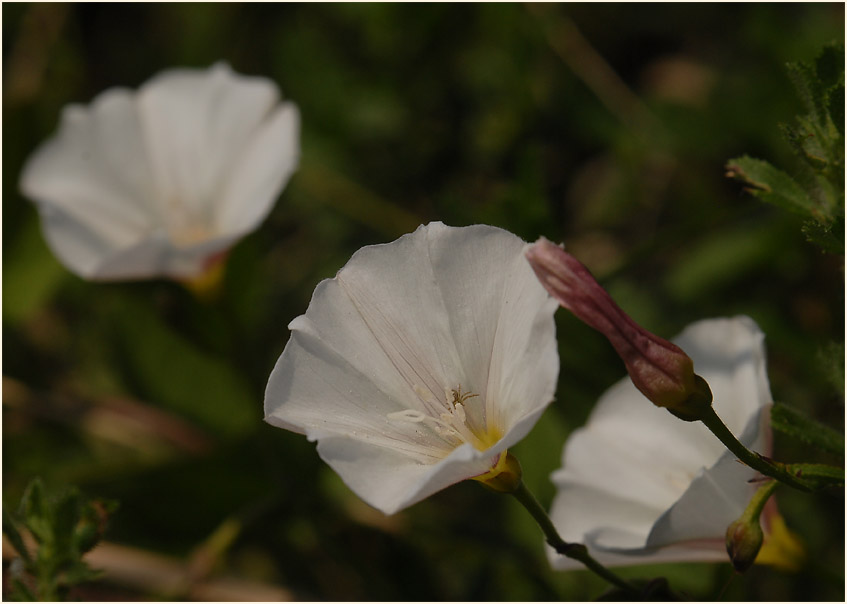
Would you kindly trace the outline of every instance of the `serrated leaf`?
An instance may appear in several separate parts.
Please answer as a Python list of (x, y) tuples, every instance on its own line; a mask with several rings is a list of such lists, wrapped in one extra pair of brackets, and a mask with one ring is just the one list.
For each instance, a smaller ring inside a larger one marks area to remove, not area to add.
[(771, 419), (773, 429), (792, 437), (806, 444), (827, 452), (842, 456), (844, 455), (844, 436), (831, 428), (807, 417), (795, 409), (780, 403), (775, 403), (771, 410)]
[(16, 526), (15, 522), (8, 511), (4, 507), (2, 514), (2, 529), (9, 542), (18, 554), (24, 561), (27, 566), (32, 565), (32, 560), (23, 540)]
[(109, 516), (117, 507), (116, 502), (96, 500), (87, 504), (83, 509), (81, 515), (82, 517), (75, 530), (74, 535), (74, 542), (77, 549), (80, 553), (85, 553), (93, 548), (99, 541), (105, 528)]
[(48, 542), (52, 540), (52, 523), (48, 508), (46, 503), (43, 484), (39, 478), (31, 481), (24, 493), (21, 503), (22, 514), (26, 525), (36, 540), (40, 543)]
[(824, 114), (824, 107), (823, 90), (813, 68), (809, 64), (798, 62), (791, 62), (786, 65), (787, 71), (797, 93), (804, 105), (814, 123), (820, 125)]
[(76, 489), (70, 489), (61, 495), (57, 501), (55, 506), (54, 521), (54, 541), (56, 550), (56, 554), (60, 557), (70, 556), (72, 552), (73, 538), (74, 530), (80, 518), (80, 513), (81, 497), (79, 493)]
[(814, 221), (808, 221), (803, 225), (801, 229), (808, 241), (817, 245), (826, 252), (834, 254), (844, 255), (845, 251), (844, 228), (844, 222), (842, 217), (834, 221), (832, 225), (824, 225)]
[(746, 156), (729, 160), (726, 167), (728, 171), (728, 176), (739, 179), (752, 186), (750, 192), (763, 200), (793, 212), (820, 220), (820, 213), (818, 205), (792, 177), (765, 161)]
[(95, 580), (102, 576), (102, 571), (93, 569), (84, 562), (80, 561), (75, 561), (65, 570), (63, 578), (66, 585), (73, 585), (84, 582)]
[[(814, 172), (819, 172), (825, 169), (829, 163), (823, 155), (827, 155), (818, 143), (819, 139), (809, 133), (806, 127), (801, 128), (784, 124), (779, 124), (779, 128), (785, 140), (789, 143), (796, 154), (807, 163), (807, 164)], [(803, 125), (804, 120), (798, 117), (798, 121)]]

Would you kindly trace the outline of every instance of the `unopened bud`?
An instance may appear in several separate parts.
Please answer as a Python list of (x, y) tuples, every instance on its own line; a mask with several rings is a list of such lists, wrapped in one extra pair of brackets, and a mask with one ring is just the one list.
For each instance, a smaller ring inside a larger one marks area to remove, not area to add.
[(707, 383), (694, 373), (692, 359), (676, 345), (644, 329), (623, 311), (597, 282), (586, 267), (561, 247), (542, 237), (526, 249), (526, 256), (540, 282), (559, 303), (588, 325), (605, 335), (623, 361), (634, 385), (655, 405), (666, 408), (680, 418), (690, 422), (700, 418), (705, 410), (711, 407), (712, 395)]
[(764, 537), (758, 515), (750, 519), (746, 514), (728, 526), (726, 534), (726, 548), (731, 561), (736, 571), (745, 572), (755, 561), (763, 542)]

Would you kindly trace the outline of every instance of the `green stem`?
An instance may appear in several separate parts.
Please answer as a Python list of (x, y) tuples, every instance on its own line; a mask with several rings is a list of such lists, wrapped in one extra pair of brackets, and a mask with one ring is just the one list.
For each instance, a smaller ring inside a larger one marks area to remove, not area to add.
[(592, 558), (583, 544), (565, 542), (558, 533), (550, 518), (544, 509), (521, 480), (516, 490), (511, 493), (527, 510), (537, 522), (544, 534), (548, 543), (559, 553), (582, 563), (590, 570), (610, 583), (631, 593), (640, 593), (639, 589), (631, 583), (620, 577)]
[(788, 470), (784, 464), (767, 459), (758, 453), (750, 450), (739, 441), (726, 426), (711, 407), (709, 409), (700, 420), (738, 459), (750, 467), (762, 473), (794, 488), (808, 492), (812, 490), (806, 482), (798, 478)]

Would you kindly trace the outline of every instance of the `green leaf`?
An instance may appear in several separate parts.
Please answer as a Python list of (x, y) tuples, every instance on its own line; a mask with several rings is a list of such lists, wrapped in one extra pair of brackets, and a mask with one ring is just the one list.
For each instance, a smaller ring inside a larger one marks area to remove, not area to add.
[(791, 62), (786, 65), (789, 77), (795, 88), (797, 93), (806, 109), (809, 113), (814, 124), (821, 125), (825, 114), (824, 96), (822, 87), (813, 67), (805, 63), (799, 62)]
[(195, 421), (220, 436), (233, 437), (243, 434), (257, 424), (262, 415), (261, 395), (254, 395), (244, 377), (223, 359), (200, 349), (169, 328), (147, 307), (127, 298), (121, 314), (123, 345), (131, 374), (146, 397)]
[(844, 255), (845, 248), (844, 231), (844, 221), (843, 217), (839, 217), (830, 225), (824, 225), (811, 220), (804, 223), (801, 229), (808, 241), (812, 242), (820, 247), (825, 251), (830, 253)]
[(29, 567), (32, 563), (32, 559), (17, 528), (15, 523), (7, 509), (4, 508), (2, 512), (2, 529), (11, 545)]
[[(843, 398), (845, 393), (845, 346), (843, 342), (840, 343), (832, 342), (818, 352), (817, 359), (824, 374), (827, 379)], [(843, 250), (843, 240), (842, 242), (842, 252)]]
[(117, 509), (117, 502), (105, 500), (97, 500), (86, 503), (81, 512), (81, 520), (77, 525), (74, 534), (74, 545), (81, 554), (91, 550), (99, 541), (105, 529), (110, 514)]
[(56, 259), (45, 243), (39, 227), (38, 217), (34, 212), (30, 219), (22, 226), (13, 243), (9, 253), (5, 254), (2, 279), (3, 289), (3, 307), (2, 312), (4, 319), (18, 321), (37, 311), (49, 300), (63, 280), (68, 277), (68, 273)]
[(832, 479), (832, 481), (839, 481), (844, 482), (844, 468), (823, 464), (800, 463), (790, 465), (792, 470), (800, 470), (804, 477), (808, 477)]
[(14, 577), (11, 581), (13, 586), (13, 596), (15, 600), (34, 602), (39, 600), (32, 591), (18, 578)]
[(70, 489), (60, 495), (55, 504), (54, 521), (54, 541), (56, 549), (56, 555), (62, 558), (73, 556), (73, 534), (80, 517), (81, 496), (76, 489)]
[(93, 569), (85, 562), (78, 560), (69, 565), (65, 570), (63, 577), (63, 583), (67, 585), (73, 585), (98, 579), (103, 575), (102, 571)]
[(806, 444), (827, 452), (842, 456), (844, 455), (844, 436), (837, 431), (807, 417), (795, 409), (780, 403), (775, 403), (771, 410), (771, 417), (773, 429), (792, 437)]
[(52, 519), (49, 512), (45, 498), (43, 484), (40, 479), (36, 478), (31, 481), (24, 493), (21, 503), (22, 512), (26, 526), (27, 526), (35, 539), (40, 543), (51, 542), (53, 537), (52, 532)]
[(765, 161), (746, 156), (729, 160), (726, 167), (728, 171), (728, 176), (738, 179), (752, 186), (749, 192), (765, 201), (793, 212), (820, 220), (820, 211), (818, 205), (792, 177)]

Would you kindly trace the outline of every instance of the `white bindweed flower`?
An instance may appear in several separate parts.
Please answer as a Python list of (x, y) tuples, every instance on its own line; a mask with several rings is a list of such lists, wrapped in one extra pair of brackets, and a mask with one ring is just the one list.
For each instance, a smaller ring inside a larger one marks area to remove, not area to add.
[[(563, 451), (563, 467), (551, 476), (558, 490), (550, 514), (564, 541), (584, 543), (596, 560), (607, 566), (686, 561), (729, 561), (724, 540), (728, 526), (741, 516), (758, 485), (758, 473), (739, 462), (701, 422), (683, 422), (649, 402), (627, 377), (608, 390), (600, 399), (584, 427), (573, 433)], [(771, 450), (770, 411), (772, 400), (765, 368), (764, 335), (750, 318), (702, 320), (689, 326), (675, 341), (693, 360), (698, 372), (712, 387), (715, 411), (745, 446), (768, 456)], [(756, 561), (790, 565), (790, 557), (799, 551), (771, 500), (762, 517), (766, 541)], [(580, 564), (547, 549), (553, 566), (558, 569), (580, 568)]]
[(21, 176), (21, 191), (38, 205), (47, 242), (59, 259), (73, 272), (87, 279), (132, 279), (162, 276), (184, 280), (199, 276), (238, 239), (255, 229), (269, 212), (275, 200), (296, 167), (299, 154), (299, 113), (292, 103), (281, 103), (278, 87), (269, 79), (238, 75), (223, 63), (205, 70), (177, 69), (161, 72), (135, 91), (113, 87), (97, 96), (89, 106), (71, 105), (64, 109), (58, 133), (40, 146), (28, 160)]
[(389, 243), (359, 249), (335, 277), (318, 284), (306, 313), (290, 322), (292, 334), (268, 381), (265, 402), (266, 422), (303, 434), (318, 442), (318, 453), (359, 497), (389, 515), (457, 482), (497, 472), (509, 449), (528, 433), (553, 398), (559, 370), (553, 316), (557, 306), (538, 282), (523, 255), (525, 243), (513, 234), (491, 226), (449, 227), (436, 221)]

